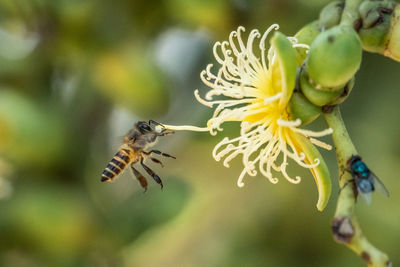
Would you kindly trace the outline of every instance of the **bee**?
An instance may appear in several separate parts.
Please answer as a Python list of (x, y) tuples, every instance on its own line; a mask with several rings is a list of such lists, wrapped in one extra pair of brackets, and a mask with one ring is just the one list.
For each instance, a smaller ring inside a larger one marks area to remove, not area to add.
[(371, 203), (372, 197), (372, 192), (376, 189), (380, 192), (387, 197), (389, 197), (389, 192), (383, 184), (378, 178), (367, 166), (362, 160), (360, 156), (356, 155), (350, 158), (347, 162), (348, 168), (349, 166), (349, 171), (352, 175), (354, 182), (358, 192), (363, 198), (368, 205)]
[(123, 170), (124, 170), (129, 164), (134, 175), (146, 192), (148, 184), (146, 179), (134, 166), (134, 164), (139, 162), (145, 171), (163, 188), (163, 183), (159, 176), (144, 163), (144, 160), (148, 158), (154, 162), (159, 164), (163, 167), (162, 162), (157, 159), (152, 157), (152, 154), (157, 154), (162, 156), (176, 159), (175, 157), (157, 150), (146, 151), (157, 143), (159, 137), (168, 135), (174, 133), (173, 131), (167, 129), (161, 124), (151, 119), (148, 123), (143, 121), (138, 121), (130, 131), (124, 136), (124, 140), (118, 151), (104, 170), (101, 176), (101, 180), (102, 182), (115, 180)]

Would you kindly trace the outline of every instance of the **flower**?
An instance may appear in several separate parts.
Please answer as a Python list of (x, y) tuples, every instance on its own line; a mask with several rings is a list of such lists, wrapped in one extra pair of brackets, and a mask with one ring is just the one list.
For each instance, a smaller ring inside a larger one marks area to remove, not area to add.
[[(216, 71), (212, 72), (213, 64), (209, 64), (200, 76), (203, 82), (212, 89), (206, 93), (204, 99), (199, 96), (199, 91), (195, 90), (195, 96), (199, 102), (211, 108), (216, 107), (212, 117), (207, 124), (207, 128), (213, 135), (222, 130), (221, 125), (225, 122), (235, 121), (240, 122), (240, 135), (232, 139), (226, 137), (216, 145), (212, 153), (217, 162), (224, 158), (223, 163), (227, 168), (231, 160), (242, 154), (243, 169), (236, 184), (240, 187), (244, 186), (243, 180), (246, 174), (254, 177), (259, 172), (273, 183), (277, 183), (278, 179), (273, 172), (280, 172), (290, 183), (300, 183), (300, 176), (290, 177), (286, 170), (289, 158), (304, 168), (310, 169), (317, 183), (320, 196), (317, 206), (320, 211), (324, 208), (329, 198), (331, 187), (329, 172), (320, 154), (314, 145), (327, 149), (332, 147), (314, 138), (331, 134), (333, 129), (328, 129), (318, 132), (300, 128), (302, 121), (291, 114), (289, 103), (294, 90), (296, 78), (296, 56), (294, 48), (301, 47), (308, 50), (308, 45), (298, 44), (294, 37), (287, 37), (277, 31), (271, 39), (271, 46), (267, 51), (265, 43), (270, 31), (278, 29), (278, 25), (273, 24), (262, 36), (258, 30), (252, 30), (246, 42), (244, 42), (241, 35), (245, 30), (242, 26), (231, 33), (228, 41), (218, 42), (214, 45), (213, 52), (216, 60), (220, 66)], [(190, 125), (180, 129), (190, 130)], [(191, 130), (204, 130), (202, 127)], [(258, 38), (258, 46), (255, 45)]]

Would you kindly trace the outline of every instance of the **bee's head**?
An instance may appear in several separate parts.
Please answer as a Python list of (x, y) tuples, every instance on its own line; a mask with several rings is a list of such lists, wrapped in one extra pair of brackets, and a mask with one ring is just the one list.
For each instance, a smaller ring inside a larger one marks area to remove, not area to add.
[(167, 135), (172, 134), (175, 132), (173, 131), (168, 129), (163, 125), (160, 123), (150, 120), (149, 122), (141, 121), (140, 121), (136, 123), (136, 127), (142, 135), (143, 134), (147, 134), (152, 133), (156, 135), (157, 136), (163, 136)]
[(175, 132), (173, 131), (168, 129), (163, 125), (153, 120), (150, 120), (148, 123), (143, 121), (139, 121), (137, 124), (137, 127), (142, 134), (146, 134), (147, 133), (152, 132), (156, 133), (157, 136), (163, 136), (167, 135), (172, 134)]
[(173, 131), (168, 129), (160, 123), (151, 120), (148, 122), (142, 121), (138, 121), (134, 126), (125, 136), (124, 143), (125, 143), (135, 148), (143, 149), (149, 146), (155, 145), (157, 141), (159, 136), (163, 136), (168, 135), (174, 133)]
[(124, 139), (126, 143), (131, 143), (136, 141), (139, 136), (148, 135), (152, 133), (153, 133), (154, 135), (155, 131), (148, 123), (143, 121), (138, 121), (140, 122), (135, 123), (134, 127), (131, 129), (129, 131), (125, 136)]

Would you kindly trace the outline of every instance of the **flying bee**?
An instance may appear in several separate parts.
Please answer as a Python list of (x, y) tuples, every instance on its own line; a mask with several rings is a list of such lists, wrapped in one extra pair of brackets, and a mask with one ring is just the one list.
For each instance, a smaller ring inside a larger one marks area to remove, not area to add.
[(138, 180), (140, 184), (146, 191), (148, 183), (146, 179), (134, 166), (135, 163), (139, 162), (145, 171), (163, 188), (162, 182), (159, 176), (144, 163), (145, 158), (149, 158), (154, 162), (159, 164), (163, 167), (162, 162), (157, 159), (152, 157), (152, 153), (171, 158), (176, 158), (158, 150), (145, 151), (156, 144), (159, 136), (165, 136), (174, 133), (173, 131), (167, 129), (161, 124), (150, 119), (149, 123), (142, 121), (137, 122), (131, 130), (124, 136), (124, 140), (118, 151), (104, 170), (101, 176), (101, 180), (102, 182), (114, 180), (129, 164), (133, 173)]
[(360, 156), (356, 155), (351, 157), (347, 162), (348, 168), (349, 166), (349, 171), (352, 175), (355, 184), (358, 191), (368, 205), (371, 203), (372, 197), (372, 192), (376, 189), (380, 192), (387, 197), (389, 197), (389, 193), (383, 184), (378, 178), (367, 166), (362, 160)]

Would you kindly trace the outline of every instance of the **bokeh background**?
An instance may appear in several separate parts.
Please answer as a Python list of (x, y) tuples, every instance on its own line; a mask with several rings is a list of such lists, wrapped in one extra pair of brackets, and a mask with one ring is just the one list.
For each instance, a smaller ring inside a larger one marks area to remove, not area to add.
[[(100, 174), (121, 143), (121, 138), (137, 120), (154, 119), (167, 124), (189, 124), (203, 126), (212, 111), (195, 101), (192, 91), (198, 87), (203, 94), (206, 90), (198, 75), (212, 60), (212, 44), (218, 40), (224, 40), (238, 25), (265, 30), (273, 23), (279, 23), (283, 32), (292, 36), (304, 24), (317, 18), (320, 9), (329, 1), (312, 0), (161, 0), (157, 1), (127, 0), (107, 1), (90, 0), (1, 0), (0, 8), (0, 266), (231, 266), (364, 266), (363, 262), (352, 252), (332, 240), (330, 225), (338, 193), (335, 152), (323, 152), (331, 171), (334, 185), (331, 201), (323, 213), (316, 210), (317, 191), (311, 174), (293, 165), (289, 173), (300, 173), (304, 180), (297, 186), (283, 180), (275, 186), (262, 177), (247, 177), (244, 189), (236, 188), (236, 181), (241, 169), (240, 159), (235, 160), (229, 170), (211, 158), (212, 148), (223, 136), (212, 137), (205, 133), (180, 132), (161, 141), (156, 148), (176, 156), (177, 160), (163, 159), (166, 168), (151, 165), (164, 180), (164, 191), (150, 179), (149, 191), (145, 195), (129, 170), (113, 183), (100, 183)], [(395, 266), (400, 264), (399, 244), (400, 236), (400, 178), (400, 127), (399, 104), (400, 64), (378, 55), (365, 53), (352, 95), (342, 106), (344, 119), (360, 153), (373, 171), (383, 180), (392, 195), (388, 200), (377, 193), (370, 207), (361, 202), (357, 206), (357, 212), (366, 235), (379, 247), (389, 254)], [(239, 126), (234, 124), (225, 126), (225, 134), (235, 135)], [(321, 130), (326, 125), (321, 119), (313, 125)]]

